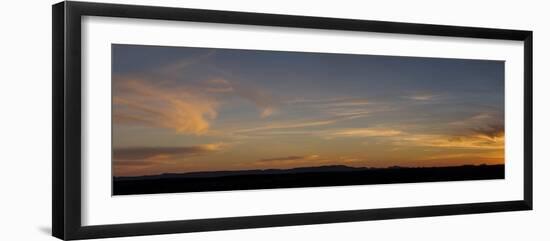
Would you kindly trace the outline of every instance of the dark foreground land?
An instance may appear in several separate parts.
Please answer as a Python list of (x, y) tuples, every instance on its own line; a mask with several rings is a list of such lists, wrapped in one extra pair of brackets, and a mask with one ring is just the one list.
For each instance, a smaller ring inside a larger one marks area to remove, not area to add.
[(504, 179), (504, 165), (482, 165), (476, 166), (468, 165), (466, 166), (409, 168), (402, 167), (380, 168), (357, 168), (345, 166), (328, 166), (287, 169), (278, 169), (210, 172), (198, 172), (178, 174), (165, 174), (153, 176), (127, 177), (113, 177), (113, 195), (193, 192), (261, 189), (307, 187), (334, 186), (376, 184), (405, 183), (467, 180)]

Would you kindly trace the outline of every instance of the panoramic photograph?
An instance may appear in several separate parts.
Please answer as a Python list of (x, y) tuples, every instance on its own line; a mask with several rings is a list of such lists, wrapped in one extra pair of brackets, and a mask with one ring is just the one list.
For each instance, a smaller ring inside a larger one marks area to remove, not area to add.
[(121, 195), (314, 187), (501, 179), (505, 178), (504, 113), (504, 61), (460, 59), (257, 50), (113, 44), (111, 48), (112, 82), (112, 195)]

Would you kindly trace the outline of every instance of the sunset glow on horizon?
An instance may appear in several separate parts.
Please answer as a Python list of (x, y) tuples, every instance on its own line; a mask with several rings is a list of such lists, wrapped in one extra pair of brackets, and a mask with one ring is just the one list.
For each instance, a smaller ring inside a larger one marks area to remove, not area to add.
[(343, 165), (355, 167), (382, 167), (401, 166), (408, 167), (504, 164), (504, 61), (315, 53), (180, 47), (169, 47), (113, 44), (112, 51), (113, 176), (135, 176), (185, 172), (308, 167), (331, 165)]

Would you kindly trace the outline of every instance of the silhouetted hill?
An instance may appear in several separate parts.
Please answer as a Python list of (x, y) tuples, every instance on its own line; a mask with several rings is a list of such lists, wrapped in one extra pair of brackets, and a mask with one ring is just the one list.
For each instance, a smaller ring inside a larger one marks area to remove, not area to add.
[(343, 165), (333, 165), (329, 166), (305, 167), (286, 169), (267, 169), (224, 171), (178, 173), (169, 173), (158, 175), (130, 177), (113, 177), (113, 195), (161, 193), (190, 192), (236, 190), (307, 187), (354, 185), (425, 182), (493, 179), (504, 179), (504, 165), (470, 165), (446, 167), (403, 167), (395, 166), (384, 168), (351, 167)]
[(331, 172), (354, 171), (364, 170), (369, 168), (361, 167), (351, 167), (343, 165), (326, 165), (328, 166), (308, 167), (303, 167), (287, 169), (259, 169), (247, 170), (225, 171), (205, 171), (199, 172), (177, 173), (166, 173), (158, 175), (141, 176), (129, 177), (114, 177), (118, 180), (139, 180), (148, 179), (171, 178), (199, 178), (220, 177), (224, 176), (247, 175), (263, 175), (278, 174), (297, 173), (320, 172)]

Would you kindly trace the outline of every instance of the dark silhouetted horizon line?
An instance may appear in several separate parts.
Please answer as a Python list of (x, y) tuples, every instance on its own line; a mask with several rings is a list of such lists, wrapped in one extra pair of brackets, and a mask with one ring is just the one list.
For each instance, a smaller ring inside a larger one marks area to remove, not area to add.
[(402, 166), (396, 165), (385, 167), (355, 167), (344, 165), (327, 165), (315, 166), (297, 167), (284, 169), (280, 168), (256, 169), (231, 170), (209, 171), (199, 171), (176, 173), (165, 173), (148, 175), (128, 176), (113, 176), (114, 179), (119, 180), (157, 179), (160, 178), (202, 178), (227, 176), (246, 175), (259, 175), (282, 174), (292, 174), (318, 172), (344, 172), (368, 170), (400, 169), (426, 169), (471, 167), (494, 166), (504, 166), (504, 164), (489, 164), (484, 163), (480, 164), (469, 164), (446, 166)]

